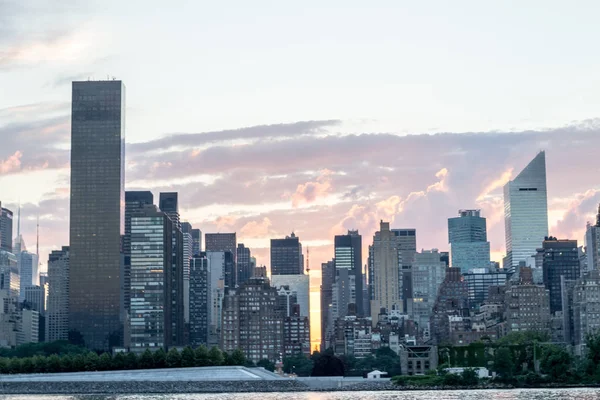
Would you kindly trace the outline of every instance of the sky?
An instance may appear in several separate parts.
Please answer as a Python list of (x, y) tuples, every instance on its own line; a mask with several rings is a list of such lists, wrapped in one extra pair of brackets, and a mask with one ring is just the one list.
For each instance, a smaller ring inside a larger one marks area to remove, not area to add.
[(592, 221), (600, 199), (598, 150), (600, 143), (600, 53), (596, 50), (600, 37), (600, 3), (591, 1), (566, 2), (396, 1), (188, 1), (94, 0), (0, 0), (0, 202), (14, 211), (21, 202), (23, 235), (30, 249), (35, 246), (36, 215), (40, 218), (40, 254), (44, 265), (50, 251), (68, 243), (70, 99), (72, 80), (117, 78), (127, 86), (126, 190), (179, 191), (181, 217), (204, 232), (238, 232), (238, 241), (250, 246), (259, 263), (269, 265), (268, 240), (295, 232), (309, 251), (313, 287), (318, 290), (320, 265), (333, 257), (333, 236), (358, 228), (367, 247), (382, 218), (397, 228), (417, 228), (417, 248), (448, 250), (447, 218), (455, 216), (458, 209), (479, 208), (487, 219), (493, 259), (500, 261), (504, 253), (502, 185), (517, 174), (540, 150), (546, 150), (550, 233), (561, 238), (583, 239), (586, 221)]

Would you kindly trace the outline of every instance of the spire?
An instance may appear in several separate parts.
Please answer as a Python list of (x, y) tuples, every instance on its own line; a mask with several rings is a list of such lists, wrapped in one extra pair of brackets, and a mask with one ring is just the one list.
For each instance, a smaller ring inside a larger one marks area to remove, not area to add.
[(39, 259), (39, 213), (37, 216), (36, 234), (36, 254), (38, 257)]

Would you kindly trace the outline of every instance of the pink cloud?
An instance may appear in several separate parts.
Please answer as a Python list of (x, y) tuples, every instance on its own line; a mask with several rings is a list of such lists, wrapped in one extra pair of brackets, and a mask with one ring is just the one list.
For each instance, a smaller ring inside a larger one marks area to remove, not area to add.
[(316, 180), (297, 185), (295, 193), (291, 197), (293, 207), (297, 207), (303, 204), (311, 204), (319, 198), (326, 197), (332, 192), (331, 175), (331, 171), (327, 170), (323, 170)]
[(9, 156), (6, 160), (0, 160), (0, 174), (6, 174), (18, 171), (21, 167), (21, 159), (23, 155), (21, 151), (16, 151), (13, 155)]
[(261, 220), (255, 221), (251, 221), (247, 223), (240, 228), (240, 233), (242, 237), (251, 238), (256, 238), (267, 237), (274, 232), (271, 231), (272, 221), (267, 217), (265, 217)]

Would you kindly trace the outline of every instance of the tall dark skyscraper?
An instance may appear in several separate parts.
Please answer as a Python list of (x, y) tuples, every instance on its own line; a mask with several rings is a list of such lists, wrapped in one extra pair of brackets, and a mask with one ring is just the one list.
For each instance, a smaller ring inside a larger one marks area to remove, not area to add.
[(0, 250), (4, 250), (12, 253), (13, 233), (13, 212), (5, 208), (2, 208), (0, 202)]
[(240, 285), (244, 283), (249, 280), (252, 276), (253, 272), (253, 268), (251, 260), (251, 253), (250, 249), (246, 247), (243, 243), (239, 243), (237, 247), (237, 284)]
[(180, 217), (178, 207), (178, 192), (167, 192), (165, 193), (160, 193), (159, 202), (159, 207), (161, 211), (168, 215), (176, 226), (181, 229)]
[(120, 345), (122, 326), (120, 319), (121, 298), (120, 281), (121, 259), (120, 249), (124, 218), (124, 201), (125, 101), (125, 88), (121, 81), (89, 81), (72, 83), (71, 160), (70, 213), (69, 322), (70, 329), (80, 335), (88, 348), (106, 350), (115, 345)]
[(193, 247), (192, 255), (199, 255), (202, 250), (202, 233), (200, 229), (192, 229), (192, 233)]
[(271, 239), (270, 257), (271, 259), (271, 275), (285, 275), (304, 274), (304, 265), (302, 251), (302, 246), (297, 236), (293, 233), (284, 239)]
[(357, 231), (348, 231), (348, 235), (335, 235), (334, 242), (336, 281), (334, 291), (337, 297), (334, 301), (338, 317), (347, 316), (348, 305), (352, 303), (356, 305), (357, 315), (363, 317), (365, 311), (362, 296), (363, 291), (362, 266), (362, 238)]
[(543, 278), (545, 287), (549, 290), (550, 300), (550, 312), (553, 313), (563, 310), (561, 283), (561, 278), (574, 281), (580, 277), (580, 267), (578, 255), (577, 240), (559, 240), (554, 237), (548, 237), (542, 242), (543, 254)]
[(153, 205), (153, 193), (149, 191), (127, 191), (125, 194), (125, 234), (123, 240), (124, 268), (123, 275), (123, 296), (124, 308), (128, 311), (130, 306), (131, 266), (131, 220), (132, 216), (141, 213), (146, 205)]
[(211, 272), (206, 253), (199, 253), (192, 258), (190, 262), (190, 304), (189, 339), (192, 346), (208, 345), (209, 326), (211, 306), (210, 302), (211, 296), (211, 288), (210, 283), (211, 277), (210, 272)]

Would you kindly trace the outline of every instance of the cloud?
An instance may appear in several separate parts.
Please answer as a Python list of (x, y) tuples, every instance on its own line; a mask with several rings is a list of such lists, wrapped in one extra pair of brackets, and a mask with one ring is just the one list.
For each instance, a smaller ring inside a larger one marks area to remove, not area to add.
[(564, 212), (561, 218), (557, 221), (556, 225), (551, 227), (550, 234), (559, 238), (572, 239), (579, 239), (579, 245), (583, 245), (582, 239), (585, 233), (587, 223), (591, 222), (595, 223), (595, 217), (600, 201), (600, 190), (596, 189), (589, 189), (584, 192), (574, 194), (570, 203)]
[(293, 207), (299, 207), (300, 205), (313, 203), (316, 200), (321, 197), (325, 197), (331, 193), (332, 189), (330, 176), (332, 172), (328, 170), (323, 170), (316, 180), (316, 181), (307, 182), (303, 184), (298, 185), (295, 192), (291, 197)]
[(21, 160), (22, 154), (20, 151), (16, 151), (13, 155), (9, 157), (4, 161), (0, 159), (0, 175), (2, 175), (17, 171), (21, 168)]
[(273, 233), (271, 230), (272, 222), (268, 217), (264, 217), (262, 220), (254, 221), (250, 221), (240, 228), (240, 233), (243, 237), (248, 238), (263, 238), (268, 237)]

